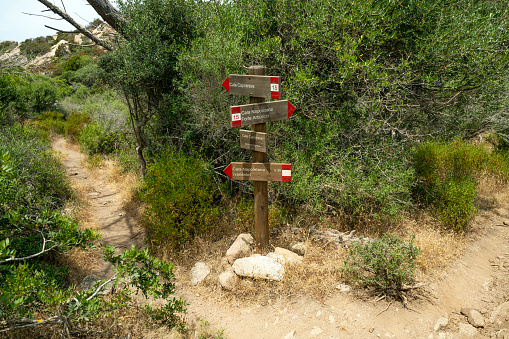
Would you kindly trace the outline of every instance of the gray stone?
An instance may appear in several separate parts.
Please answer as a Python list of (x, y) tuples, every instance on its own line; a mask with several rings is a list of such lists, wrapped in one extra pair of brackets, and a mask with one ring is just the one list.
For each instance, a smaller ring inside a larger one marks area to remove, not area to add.
[(219, 282), (221, 286), (225, 289), (230, 291), (234, 290), (237, 286), (239, 281), (239, 278), (235, 273), (232, 268), (229, 269), (221, 273), (219, 277)]
[(306, 251), (306, 247), (304, 242), (297, 242), (299, 243), (294, 243), (289, 246), (289, 250), (301, 256), (304, 256)]
[(434, 326), (434, 330), (435, 332), (443, 330), (448, 326), (449, 322), (448, 318), (442, 317), (440, 317), (436, 322)]
[(192, 285), (196, 285), (203, 281), (208, 275), (210, 273), (210, 269), (206, 263), (201, 262), (197, 262), (191, 270), (191, 283)]
[(462, 336), (466, 338), (472, 337), (472, 338), (477, 336), (478, 335), (478, 331), (476, 328), (469, 324), (460, 323), (459, 325), (458, 323), (459, 332), (460, 336)]
[(274, 260), (268, 257), (264, 256), (259, 256), (255, 257), (248, 257), (237, 259), (233, 264), (233, 268), (236, 274), (240, 276), (261, 279), (281, 281), (284, 276), (284, 268), (281, 264)]
[(237, 259), (251, 255), (252, 247), (254, 243), (254, 238), (249, 234), (240, 234), (235, 241), (226, 252), (226, 258), (231, 265)]
[(97, 281), (99, 280), (97, 276), (92, 274), (93, 275), (89, 275), (84, 278), (80, 285), (80, 289), (83, 290), (90, 290), (94, 288)]

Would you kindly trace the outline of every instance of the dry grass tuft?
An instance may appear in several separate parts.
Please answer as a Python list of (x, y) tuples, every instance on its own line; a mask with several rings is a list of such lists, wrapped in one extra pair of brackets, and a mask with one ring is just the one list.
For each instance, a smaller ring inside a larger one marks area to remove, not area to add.
[(408, 239), (415, 234), (414, 245), (420, 248), (422, 252), (418, 257), (417, 276), (419, 280), (426, 280), (434, 277), (438, 277), (454, 258), (458, 256), (464, 248), (466, 243), (465, 237), (461, 234), (456, 233), (450, 230), (443, 230), (428, 213), (423, 213), (415, 219), (411, 220), (407, 220), (403, 236)]

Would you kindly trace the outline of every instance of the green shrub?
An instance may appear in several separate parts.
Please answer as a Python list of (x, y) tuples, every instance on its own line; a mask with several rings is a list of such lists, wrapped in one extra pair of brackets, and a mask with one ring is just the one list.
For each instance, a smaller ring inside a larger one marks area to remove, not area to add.
[(25, 40), (24, 42), (20, 44), (20, 53), (25, 56), (29, 58), (33, 58), (39, 55), (47, 53), (51, 50), (51, 45), (47, 41), (45, 37), (37, 37), (39, 38)]
[(65, 129), (65, 135), (71, 139), (71, 140), (75, 141), (79, 140), (82, 131), (85, 125), (91, 121), (90, 115), (83, 113), (75, 113), (73, 112), (67, 116), (66, 120)]
[(56, 134), (65, 135), (65, 122), (63, 114), (55, 111), (49, 111), (41, 114), (37, 117), (37, 121), (35, 124), (37, 127), (49, 133), (51, 132)]
[(86, 55), (75, 55), (68, 59), (70, 60), (62, 61), (53, 72), (53, 76), (57, 76), (69, 71), (76, 71), (81, 68), (89, 64), (93, 63), (93, 59), (90, 56)]
[(482, 146), (470, 144), (460, 140), (447, 143), (435, 141), (424, 143), (417, 148), (414, 155), (414, 165), (417, 177), (417, 185), (415, 189), (416, 199), (426, 205), (431, 207), (438, 218), (445, 227), (459, 231), (466, 230), (469, 222), (476, 214), (476, 209), (474, 202), (477, 195), (477, 183), (481, 176), (488, 174), (506, 181), (509, 170), (507, 158), (498, 153), (491, 154)]
[(83, 148), (89, 155), (98, 154), (109, 154), (114, 152), (117, 147), (116, 141), (119, 139), (118, 134), (114, 131), (108, 131), (101, 125), (95, 121), (85, 125), (80, 136), (79, 141), (80, 144)]
[(387, 295), (397, 296), (401, 290), (404, 284), (408, 284), (412, 282), (416, 264), (416, 259), (420, 252), (419, 248), (413, 245), (413, 239), (406, 243), (394, 235), (386, 234), (380, 239), (375, 239), (367, 243), (353, 242), (350, 247), (342, 269), (342, 275), (348, 282), (365, 287), (370, 287)]
[(42, 112), (46, 110), (50, 110), (54, 108), (59, 96), (58, 94), (58, 90), (55, 83), (49, 79), (40, 78), (33, 82), (31, 86), (31, 101), (34, 112)]
[(196, 156), (187, 156), (181, 152), (175, 151), (165, 151), (158, 160), (148, 166), (146, 178), (144, 186), (140, 193), (141, 199), (148, 204), (144, 217), (151, 244), (159, 246), (168, 244), (173, 247), (178, 247), (190, 240), (197, 235), (203, 234), (213, 227), (219, 218), (219, 210), (214, 204), (215, 193), (212, 187), (212, 180), (204, 162)]

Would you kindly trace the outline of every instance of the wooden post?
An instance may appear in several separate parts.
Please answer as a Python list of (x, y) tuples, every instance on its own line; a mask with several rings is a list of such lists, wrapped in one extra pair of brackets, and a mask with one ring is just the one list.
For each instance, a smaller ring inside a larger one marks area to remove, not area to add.
[[(268, 207), (268, 188), (267, 181), (254, 181), (254, 209), (255, 231), (255, 237), (257, 252), (261, 253), (263, 249), (268, 247), (269, 241)], [(262, 163), (267, 163), (267, 153), (252, 151), (252, 158), (253, 162)], [(265, 71), (264, 66), (249, 66), (249, 75), (264, 75)], [(260, 132), (266, 133), (266, 123), (260, 123), (251, 125), (251, 131)], [(250, 103), (255, 103), (264, 102), (266, 98), (260, 97), (250, 97)]]

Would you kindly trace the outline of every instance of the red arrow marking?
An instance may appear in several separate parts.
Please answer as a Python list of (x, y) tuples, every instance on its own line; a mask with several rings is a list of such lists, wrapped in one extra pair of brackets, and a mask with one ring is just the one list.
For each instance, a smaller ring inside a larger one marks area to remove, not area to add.
[(229, 85), (229, 77), (227, 77), (222, 84), (225, 89), (229, 92), (230, 92)]
[(289, 119), (292, 114), (296, 109), (296, 107), (288, 101), (288, 117)]
[(232, 179), (232, 165), (230, 164), (222, 171)]

